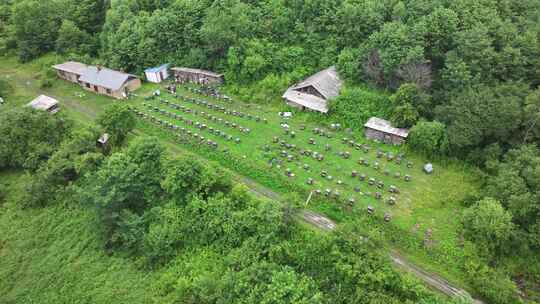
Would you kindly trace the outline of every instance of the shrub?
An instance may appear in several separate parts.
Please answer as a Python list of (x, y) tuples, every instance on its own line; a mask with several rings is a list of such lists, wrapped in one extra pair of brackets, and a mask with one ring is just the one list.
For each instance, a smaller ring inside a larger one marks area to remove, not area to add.
[(104, 128), (107, 133), (111, 136), (110, 142), (114, 145), (121, 145), (124, 141), (129, 133), (135, 126), (136, 122), (136, 118), (126, 105), (116, 103), (108, 106), (105, 110), (97, 119), (98, 124)]
[(359, 59), (359, 54), (358, 56), (359, 51), (356, 49), (347, 48), (340, 52), (338, 59), (337, 67), (341, 75), (346, 79), (354, 82), (360, 80), (359, 69), (360, 64)]
[(51, 67), (56, 60), (46, 60), (41, 63), (41, 72), (39, 80), (39, 87), (43, 89), (52, 87), (53, 83), (53, 82), (56, 78), (56, 73)]
[(494, 199), (488, 198), (479, 201), (474, 205), (465, 210), (463, 222), (466, 238), (475, 242), (482, 251), (486, 251), (487, 254), (499, 252), (505, 248), (513, 233), (514, 227), (511, 214), (503, 208), (500, 202)]
[(3, 202), (6, 197), (7, 193), (7, 188), (6, 190), (7, 186), (3, 183), (0, 183), (0, 204), (3, 203)]
[(7, 81), (2, 79), (0, 79), (0, 97), (4, 97), (11, 92), (11, 87)]
[(472, 287), (484, 297), (489, 303), (500, 304), (509, 304), (522, 303), (517, 294), (517, 289), (514, 283), (509, 278), (475, 259), (468, 259), (465, 267), (466, 275)]
[(391, 120), (394, 126), (401, 128), (409, 128), (415, 124), (419, 118), (418, 111), (409, 103), (404, 103), (406, 104), (396, 106), (393, 110), (391, 117)]
[[(62, 190), (71, 183), (75, 181), (81, 176), (90, 171), (97, 169), (97, 165), (101, 160), (103, 155), (96, 153), (97, 148), (95, 142), (98, 133), (91, 129), (81, 129), (73, 132), (70, 139), (64, 141), (59, 149), (32, 175), (30, 180), (25, 186), (26, 193), (25, 197), (22, 201), (25, 207), (41, 207), (46, 205), (54, 196), (57, 192)], [(94, 163), (93, 165), (88, 163)]]
[(150, 264), (157, 265), (167, 261), (174, 256), (177, 250), (182, 245), (182, 240), (185, 236), (181, 232), (183, 217), (183, 209), (173, 204), (169, 204), (163, 207), (159, 207), (152, 211), (152, 218), (148, 228), (148, 232), (144, 234), (143, 247), (143, 251)]
[(388, 117), (389, 101), (388, 96), (384, 95), (379, 92), (371, 91), (365, 88), (358, 87), (350, 88), (345, 87), (336, 99), (330, 102), (330, 109), (332, 117), (340, 122), (344, 125), (353, 128), (360, 129), (367, 120), (372, 116), (383, 117)]
[(446, 132), (446, 127), (444, 124), (437, 121), (429, 122), (425, 121), (421, 121), (414, 126), (411, 130), (408, 139), (408, 145), (412, 148), (429, 156), (440, 155), (446, 155), (448, 152), (448, 140)]
[(43, 111), (36, 111), (26, 107), (21, 109), (15, 109), (0, 113), (0, 168), (24, 168), (36, 171), (40, 164), (48, 159), (57, 148), (64, 138), (71, 131), (71, 121), (66, 119), (60, 112), (55, 115), (50, 115)]

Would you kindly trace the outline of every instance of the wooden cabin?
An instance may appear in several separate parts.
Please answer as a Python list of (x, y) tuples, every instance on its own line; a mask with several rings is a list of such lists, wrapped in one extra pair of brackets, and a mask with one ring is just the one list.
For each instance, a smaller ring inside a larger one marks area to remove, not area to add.
[(188, 68), (182, 67), (175, 67), (170, 69), (174, 75), (176, 82), (183, 83), (194, 83), (202, 85), (217, 84), (222, 84), (224, 81), (224, 77), (222, 74), (218, 74), (213, 72), (199, 69)]
[(310, 110), (323, 113), (327, 113), (329, 109), (329, 100), (336, 98), (339, 94), (342, 86), (342, 82), (334, 65), (313, 75), (300, 83), (289, 88), (282, 97), (288, 105), (304, 110)]
[(53, 114), (57, 113), (60, 109), (58, 100), (55, 99), (51, 97), (44, 95), (40, 95), (29, 103), (26, 105), (33, 108), (33, 109), (45, 111), (50, 113)]
[(366, 138), (374, 140), (378, 140), (385, 143), (398, 145), (403, 144), (406, 140), (408, 136), (409, 131), (408, 129), (398, 128), (393, 127), (389, 121), (375, 117), (371, 117), (365, 125), (365, 134)]

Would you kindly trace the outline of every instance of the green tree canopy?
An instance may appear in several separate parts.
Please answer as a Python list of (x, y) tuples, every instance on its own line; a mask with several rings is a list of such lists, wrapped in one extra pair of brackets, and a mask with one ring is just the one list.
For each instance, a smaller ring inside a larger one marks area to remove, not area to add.
[(540, 223), (540, 212), (538, 207), (540, 204), (540, 150), (535, 146), (526, 145), (510, 151), (505, 155), (504, 159), (495, 169), (495, 173), (488, 180), (486, 190), (486, 194), (499, 200), (511, 213), (515, 222), (529, 234), (532, 246), (538, 248), (539, 231)]
[(485, 198), (464, 211), (463, 225), (466, 238), (473, 241), (477, 244), (479, 249), (489, 254), (495, 254), (507, 249), (508, 242), (512, 236), (514, 228), (512, 221), (512, 215), (504, 209), (499, 201), (491, 198)]
[(125, 140), (128, 134), (134, 127), (136, 123), (136, 119), (134, 115), (127, 106), (118, 103), (114, 103), (106, 108), (105, 110), (97, 119), (98, 124), (111, 136), (111, 142), (116, 145), (121, 145)]
[(53, 49), (57, 37), (61, 22), (60, 21), (59, 9), (56, 1), (48, 0), (43, 1), (29, 0), (16, 1), (13, 6), (13, 14), (11, 20), (13, 21), (14, 33), (16, 40), (19, 54), (19, 58), (23, 61), (27, 61)]
[(59, 30), (55, 48), (60, 53), (72, 53), (87, 54), (92, 52), (91, 47), (92, 37), (88, 34), (80, 30), (73, 22), (68, 20), (64, 20)]
[(79, 189), (79, 193), (84, 202), (96, 207), (99, 212), (106, 238), (110, 245), (121, 245), (130, 240), (126, 240), (127, 233), (121, 233), (126, 229), (143, 214), (149, 208), (158, 204), (163, 191), (160, 186), (162, 167), (162, 160), (164, 149), (155, 138), (141, 137), (132, 142), (125, 152), (118, 152), (109, 157), (99, 170), (88, 177), (88, 183)]
[(449, 145), (446, 131), (446, 127), (444, 124), (437, 121), (430, 122), (424, 121), (419, 121), (410, 131), (408, 139), (408, 145), (414, 149), (423, 153), (429, 156), (445, 156), (448, 152)]
[(477, 86), (468, 88), (461, 92), (454, 95), (449, 104), (437, 107), (437, 118), (448, 126), (448, 136), (451, 149), (455, 149), (454, 152), (458, 151), (463, 152), (467, 149), (485, 146), (494, 142), (507, 143), (514, 140), (510, 134), (516, 134), (522, 119), (521, 107), (527, 90), (518, 84), (508, 84), (495, 87)]
[(24, 168), (36, 171), (40, 164), (46, 161), (53, 153), (58, 148), (60, 144), (69, 134), (72, 127), (72, 122), (60, 113), (51, 116), (48, 112), (35, 110), (25, 106), (25, 108), (14, 109), (0, 112), (0, 168)]
[(207, 198), (219, 192), (225, 193), (229, 192), (232, 186), (229, 178), (220, 168), (211, 167), (189, 157), (174, 160), (169, 163), (165, 171), (165, 177), (161, 185), (174, 201), (186, 203), (194, 197), (198, 197)]

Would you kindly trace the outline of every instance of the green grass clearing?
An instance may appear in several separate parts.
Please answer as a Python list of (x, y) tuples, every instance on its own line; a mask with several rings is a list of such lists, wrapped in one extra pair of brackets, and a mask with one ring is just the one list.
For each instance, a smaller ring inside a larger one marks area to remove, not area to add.
[[(170, 147), (175, 147), (217, 162), (230, 169), (278, 192), (286, 194), (292, 190), (299, 192), (304, 198), (311, 189), (339, 189), (343, 201), (353, 196), (357, 202), (351, 211), (342, 203), (323, 198), (312, 201), (308, 207), (321, 212), (338, 221), (348, 221), (364, 214), (368, 204), (373, 205), (379, 218), (386, 212), (393, 214), (392, 222), (386, 226), (390, 232), (389, 241), (414, 260), (444, 275), (452, 281), (461, 281), (459, 266), (463, 262), (459, 239), (460, 201), (466, 194), (477, 190), (476, 176), (473, 170), (458, 164), (435, 163), (435, 173), (429, 176), (422, 173), (421, 168), (426, 160), (399, 148), (365, 141), (360, 130), (354, 130), (353, 135), (343, 131), (331, 131), (332, 138), (322, 137), (311, 132), (318, 125), (306, 118), (307, 114), (295, 115), (287, 122), (297, 134), (295, 139), (285, 135), (279, 124), (283, 121), (276, 113), (286, 108), (281, 104), (262, 105), (237, 102), (230, 103), (194, 94), (183, 87), (179, 87), (179, 94), (192, 98), (203, 99), (266, 119), (268, 123), (227, 115), (197, 104), (181, 101), (164, 93), (162, 98), (181, 104), (199, 112), (203, 111), (251, 129), (247, 135), (197, 115), (183, 113), (155, 100), (149, 101), (142, 98), (160, 86), (146, 84), (137, 93), (137, 97), (126, 102), (147, 114), (151, 111), (143, 102), (180, 115), (187, 119), (197, 120), (241, 139), (240, 144), (225, 140), (206, 131), (202, 131), (160, 114), (153, 114), (213, 140), (219, 143), (218, 151), (190, 142), (180, 144), (170, 130), (163, 130), (151, 123), (140, 120), (138, 132), (159, 137)], [(116, 101), (106, 97), (92, 94), (73, 84), (55, 79), (52, 88), (39, 89), (39, 67), (38, 63), (20, 64), (13, 58), (0, 58), (2, 74), (14, 88), (7, 100), (6, 108), (20, 106), (28, 102), (39, 94), (47, 94), (59, 99), (63, 111), (79, 123), (88, 124), (107, 105)], [(325, 160), (321, 162), (301, 155), (298, 160), (291, 162), (284, 160), (280, 167), (268, 165), (271, 157), (277, 157), (282, 148), (271, 142), (274, 136), (305, 149), (312, 149), (324, 154)], [(375, 200), (372, 195), (361, 195), (352, 189), (358, 185), (363, 193), (378, 191), (373, 187), (368, 186), (366, 182), (350, 177), (352, 169), (383, 181), (385, 186), (381, 192), (388, 197), (388, 185), (396, 185), (400, 191), (394, 206)], [(395, 154), (406, 152), (406, 159), (399, 165), (376, 157), (377, 148)], [(371, 148), (367, 154), (340, 143), (343, 136), (352, 139), (358, 143), (369, 144)], [(423, 247), (422, 240), (428, 227), (433, 231), (433, 244), (427, 249)], [(387, 166), (392, 173), (399, 171), (403, 176), (399, 179), (385, 175), (381, 172)], [(327, 170), (333, 177), (332, 181), (320, 177), (321, 170)], [(364, 158), (370, 162), (370, 167), (357, 165), (358, 158)], [(294, 178), (285, 177), (285, 168), (290, 168), (295, 174)], [(348, 150), (351, 154), (350, 159), (344, 159), (337, 154)], [(306, 181), (310, 176), (316, 180), (314, 186), (307, 186)], [(380, 171), (373, 170), (372, 164), (379, 160), (381, 167)], [(402, 179), (405, 174), (412, 175), (412, 181), (408, 183)], [(308, 145), (308, 138), (315, 138), (316, 145)], [(415, 165), (410, 170), (406, 166), (408, 159)], [(324, 144), (332, 145), (331, 151), (325, 151)], [(304, 162), (310, 166), (310, 172), (303, 169)], [(228, 155), (220, 151), (225, 147), (229, 150)], [(306, 130), (300, 130), (300, 124), (306, 124)], [(336, 184), (337, 179), (344, 181), (342, 186)], [(270, 146), (270, 151), (265, 151), (264, 145)]]

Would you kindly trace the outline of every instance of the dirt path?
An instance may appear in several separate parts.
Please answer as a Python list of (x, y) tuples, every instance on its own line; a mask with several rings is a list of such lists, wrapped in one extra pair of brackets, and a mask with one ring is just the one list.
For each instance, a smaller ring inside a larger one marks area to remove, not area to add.
[[(463, 289), (453, 286), (447, 281), (436, 274), (428, 272), (415, 265), (396, 252), (390, 252), (390, 258), (395, 266), (413, 275), (421, 280), (428, 286), (448, 296), (458, 298), (470, 298), (470, 295)], [(309, 210), (302, 210), (300, 213), (301, 217), (305, 222), (314, 226), (319, 229), (326, 231), (331, 231), (337, 228), (337, 223), (328, 218)], [(248, 178), (235, 174), (233, 176), (235, 181), (246, 185), (255, 195), (273, 200), (281, 200), (281, 195), (259, 184)], [(97, 114), (94, 110), (66, 96), (61, 96), (63, 100), (69, 100), (65, 105), (93, 120)], [(46, 93), (53, 97), (61, 97), (53, 95), (51, 91), (40, 90), (40, 93)], [(484, 304), (479, 300), (473, 300), (473, 304)], [(134, 134), (141, 134), (140, 130), (134, 130)], [(167, 145), (178, 151), (174, 145)]]
[[(411, 274), (421, 280), (429, 287), (450, 297), (467, 299), (471, 297), (469, 293), (462, 289), (454, 286), (438, 275), (424, 270), (409, 261), (396, 251), (392, 251), (389, 255), (391, 260), (395, 266)], [(301, 217), (305, 222), (325, 231), (331, 231), (337, 228), (337, 224), (329, 218), (309, 210), (301, 210), (300, 213)], [(234, 179), (248, 186), (253, 193), (259, 196), (274, 200), (278, 200), (282, 197), (277, 193), (247, 178), (238, 176)], [(476, 299), (472, 299), (473, 304), (484, 304), (484, 302)]]
[[(451, 285), (450, 283), (439, 276), (435, 274), (427, 272), (415, 265), (406, 260), (406, 259), (397, 252), (391, 252), (390, 257), (393, 263), (398, 267), (412, 274), (423, 281), (429, 286), (449, 296), (457, 298), (463, 298), (465, 299), (470, 298), (470, 294), (464, 290)], [(475, 299), (471, 300), (475, 304), (482, 304), (485, 302)]]
[[(389, 255), (390, 259), (396, 267), (411, 274), (421, 280), (429, 287), (450, 297), (457, 298), (471, 298), (468, 292), (460, 288), (454, 286), (438, 275), (424, 270), (409, 261), (396, 251), (392, 251)], [(233, 180), (238, 183), (246, 185), (251, 192), (258, 197), (278, 201), (283, 198), (280, 194), (244, 176), (239, 175), (231, 171)], [(334, 231), (337, 227), (337, 223), (324, 216), (312, 211), (304, 209), (300, 211), (300, 216), (302, 220), (318, 229), (325, 231)], [(173, 151), (181, 153), (182, 150), (172, 144), (168, 145)], [(474, 299), (471, 301), (475, 304), (485, 304), (482, 301)], [(138, 129), (133, 132), (137, 134), (143, 134)]]

